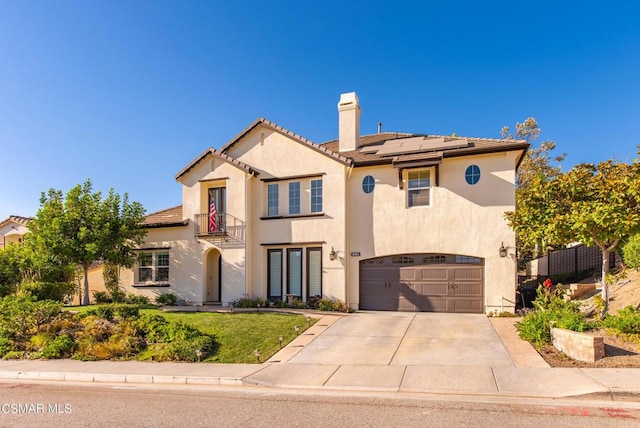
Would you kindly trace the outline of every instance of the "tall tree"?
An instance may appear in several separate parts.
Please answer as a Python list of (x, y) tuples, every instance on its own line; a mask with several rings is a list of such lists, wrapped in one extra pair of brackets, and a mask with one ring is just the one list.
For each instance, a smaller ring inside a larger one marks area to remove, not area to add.
[[(536, 194), (530, 194), (529, 188), (539, 179), (546, 180), (559, 176), (562, 172), (560, 164), (566, 157), (566, 153), (554, 156), (552, 152), (556, 149), (556, 142), (546, 140), (536, 146), (535, 144), (540, 135), (541, 130), (537, 121), (534, 117), (530, 117), (521, 122), (516, 123), (515, 134), (511, 134), (509, 126), (504, 126), (501, 131), (502, 138), (512, 138), (523, 139), (532, 145), (525, 155), (518, 169), (516, 177), (516, 210), (527, 209), (528, 201), (536, 198)], [(519, 234), (517, 238), (518, 254), (520, 258), (530, 255), (537, 258), (540, 252), (545, 253), (549, 245), (559, 244), (555, 242), (550, 242), (538, 233), (538, 239), (522, 239)]]
[(64, 196), (61, 190), (51, 189), (45, 194), (43, 191), (40, 201), (40, 207), (35, 218), (30, 224), (29, 238), (38, 249), (52, 259), (75, 264), (81, 266), (84, 272), (84, 282), (83, 305), (89, 304), (89, 294), (88, 269), (92, 263), (99, 260), (127, 267), (132, 266), (135, 261), (135, 248), (140, 244), (146, 233), (142, 226), (145, 211), (141, 204), (129, 201), (126, 192), (122, 198), (111, 189), (104, 200), (100, 191), (93, 192), (91, 180), (87, 180), (83, 185), (78, 185), (71, 189)]
[(525, 243), (535, 242), (540, 239), (567, 244), (575, 241), (598, 246), (602, 252), (602, 287), (605, 304), (604, 314), (608, 313), (608, 285), (606, 280), (609, 272), (609, 256), (623, 239), (640, 231), (640, 160), (627, 164), (608, 160), (597, 165), (581, 163), (566, 173), (547, 179), (541, 175), (533, 179), (524, 198), (514, 212), (505, 213), (510, 225)]

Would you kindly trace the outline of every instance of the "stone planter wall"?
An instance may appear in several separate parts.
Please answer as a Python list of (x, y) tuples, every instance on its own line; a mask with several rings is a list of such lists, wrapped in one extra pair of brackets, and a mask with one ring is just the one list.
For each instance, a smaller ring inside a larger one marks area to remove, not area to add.
[(551, 328), (552, 343), (556, 348), (572, 358), (580, 361), (589, 362), (594, 362), (605, 357), (603, 336), (593, 336), (583, 333), (557, 328)]

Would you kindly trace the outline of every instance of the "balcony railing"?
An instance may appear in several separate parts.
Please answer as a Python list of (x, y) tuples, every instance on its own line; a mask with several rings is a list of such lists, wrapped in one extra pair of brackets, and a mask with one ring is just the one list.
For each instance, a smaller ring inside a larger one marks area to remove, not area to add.
[(227, 213), (216, 213), (212, 219), (209, 214), (196, 214), (194, 218), (195, 232), (195, 237), (223, 237), (225, 241), (232, 241), (238, 243), (244, 243), (246, 226), (245, 222)]

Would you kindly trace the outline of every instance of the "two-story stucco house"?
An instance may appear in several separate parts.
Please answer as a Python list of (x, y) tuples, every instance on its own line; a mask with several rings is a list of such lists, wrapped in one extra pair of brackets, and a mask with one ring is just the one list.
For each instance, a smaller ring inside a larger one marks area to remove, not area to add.
[(389, 133), (360, 135), (360, 105), (355, 93), (342, 94), (338, 105), (339, 139), (319, 145), (263, 118), (257, 119), (219, 150), (208, 148), (177, 174), (176, 179), (182, 186), (182, 205), (147, 216), (148, 235), (140, 251), (139, 265), (122, 275), (121, 282), (130, 291), (152, 295), (170, 291), (193, 305), (216, 302), (226, 305), (244, 295), (280, 301), (294, 296), (304, 301), (315, 295), (341, 300), (357, 309), (487, 313), (494, 310), (513, 310), (516, 278), (515, 237), (505, 221), (503, 212), (514, 209), (514, 180), (516, 170), (529, 145), (523, 141)]

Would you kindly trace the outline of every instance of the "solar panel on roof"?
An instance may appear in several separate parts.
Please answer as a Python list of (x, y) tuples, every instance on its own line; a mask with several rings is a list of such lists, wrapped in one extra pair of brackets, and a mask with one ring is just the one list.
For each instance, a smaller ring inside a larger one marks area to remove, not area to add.
[(464, 139), (458, 139), (449, 141), (445, 141), (445, 137), (428, 137), (420, 136), (400, 139), (388, 140), (383, 145), (378, 147), (377, 155), (384, 156), (412, 153), (417, 153), (464, 147), (468, 147), (468, 141)]

